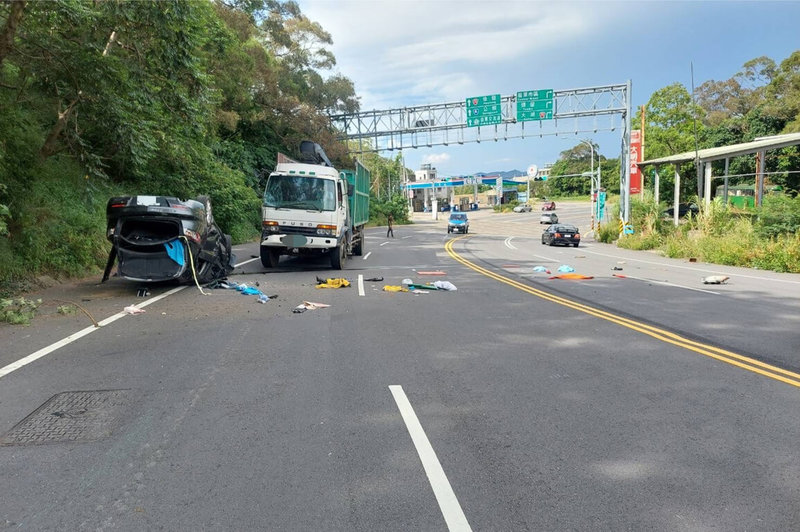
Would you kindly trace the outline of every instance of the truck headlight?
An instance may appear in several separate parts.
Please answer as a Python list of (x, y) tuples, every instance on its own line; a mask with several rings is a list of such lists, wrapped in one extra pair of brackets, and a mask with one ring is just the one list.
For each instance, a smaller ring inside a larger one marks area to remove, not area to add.
[(317, 226), (317, 234), (323, 236), (334, 236), (336, 232), (336, 225), (329, 225), (321, 224)]
[(275, 233), (279, 231), (279, 227), (278, 222), (274, 221), (263, 221), (262, 224), (263, 229), (267, 231)]

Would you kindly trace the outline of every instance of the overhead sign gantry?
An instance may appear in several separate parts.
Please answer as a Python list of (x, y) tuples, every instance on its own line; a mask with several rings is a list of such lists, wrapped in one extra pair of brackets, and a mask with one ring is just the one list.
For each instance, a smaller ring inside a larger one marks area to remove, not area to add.
[(352, 141), (351, 151), (357, 153), (387, 151), (524, 138), (592, 133), (600, 131), (620, 131), (621, 145), (620, 193), (622, 198), (620, 218), (627, 223), (630, 210), (630, 189), (631, 82), (626, 83), (573, 89), (531, 89), (504, 96), (497, 94), (471, 98), (453, 102), (333, 115), (329, 118), (339, 131), (340, 140)]

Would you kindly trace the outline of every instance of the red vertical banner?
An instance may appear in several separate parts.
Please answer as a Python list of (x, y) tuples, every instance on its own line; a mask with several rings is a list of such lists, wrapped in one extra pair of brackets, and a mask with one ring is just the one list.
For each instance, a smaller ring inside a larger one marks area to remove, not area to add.
[(631, 130), (630, 153), (630, 194), (639, 194), (641, 190), (642, 175), (639, 168), (638, 163), (642, 161), (641, 157), (642, 153), (641, 146), (641, 130)]

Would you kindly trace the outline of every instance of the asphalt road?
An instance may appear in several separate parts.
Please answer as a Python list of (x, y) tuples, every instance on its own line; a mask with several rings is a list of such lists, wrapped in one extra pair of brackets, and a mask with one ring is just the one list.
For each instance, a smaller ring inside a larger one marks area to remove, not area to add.
[[(62, 316), (49, 304), (29, 328), (0, 325), (0, 474), (5, 486), (0, 507), (0, 527), (40, 530), (667, 530), (792, 530), (800, 524), (800, 395), (800, 276), (665, 259), (652, 253), (631, 252), (585, 239), (579, 248), (542, 246), (539, 213), (501, 214), (472, 212), (469, 236), (447, 235), (443, 217), (419, 216), (413, 226), (396, 226), (393, 240), (380, 228), (370, 229), (364, 257), (352, 257), (342, 272), (331, 271), (324, 260), (283, 259), (278, 269), (267, 272), (256, 258), (257, 244), (238, 247), (239, 265), (231, 279), (279, 296), (264, 304), (230, 289), (200, 294), (196, 287), (153, 286), (149, 297), (136, 297), (137, 285), (114, 278), (101, 287), (93, 280), (43, 291), (42, 299), (77, 301), (103, 326), (96, 330), (84, 313)], [(405, 277), (417, 282), (450, 281), (458, 291), (386, 292), (383, 285), (399, 285)], [(588, 230), (588, 204), (558, 206), (559, 218)], [(353, 285), (339, 289), (315, 289), (316, 277), (345, 276)], [(592, 279), (551, 279), (563, 264)], [(144, 303), (146, 312), (105, 321), (128, 305)], [(725, 285), (704, 285), (700, 279), (716, 273), (731, 277)], [(325, 303), (331, 307), (292, 313), (302, 301)], [(83, 329), (89, 332), (48, 352), (48, 347)]]

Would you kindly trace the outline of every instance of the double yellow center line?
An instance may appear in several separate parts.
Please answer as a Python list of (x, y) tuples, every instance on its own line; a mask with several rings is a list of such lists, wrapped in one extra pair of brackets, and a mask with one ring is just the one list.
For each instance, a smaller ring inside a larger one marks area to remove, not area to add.
[(483, 275), (535, 296), (573, 309), (642, 333), (664, 342), (672, 344), (741, 368), (800, 388), (800, 374), (771, 365), (752, 358), (710, 345), (694, 341), (663, 329), (620, 316), (537, 289), (479, 266), (463, 258), (453, 250), (453, 244), (457, 241), (467, 237), (462, 236), (448, 241), (445, 245), (445, 249), (451, 258), (471, 269)]

